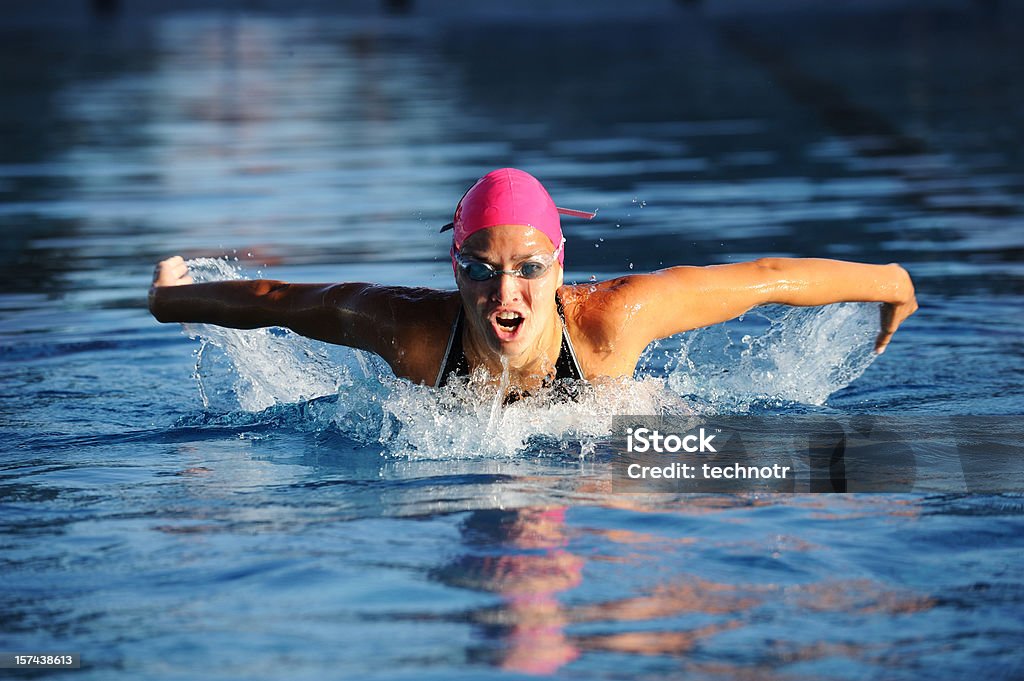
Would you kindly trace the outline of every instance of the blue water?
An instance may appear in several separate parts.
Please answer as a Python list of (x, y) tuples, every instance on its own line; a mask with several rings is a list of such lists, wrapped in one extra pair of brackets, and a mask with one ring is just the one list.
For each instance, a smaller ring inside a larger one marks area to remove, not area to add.
[[(641, 409), (650, 413), (1024, 414), (1024, 156), (1024, 64), (1019, 57), (1024, 21), (1021, 4), (965, 2), (780, 5), (768, 13), (747, 2), (651, 3), (626, 11), (613, 2), (518, 6), (424, 2), (390, 15), (375, 3), (299, 3), (286, 12), (267, 2), (162, 12), (125, 1), (118, 12), (89, 15), (87, 3), (40, 3), (0, 18), (0, 230), (5, 284), (0, 308), (0, 650), (81, 652), (83, 679), (562, 678), (1015, 679), (1024, 677), (1024, 502), (1019, 494), (625, 495), (610, 491), (608, 429), (612, 416)], [(181, 253), (208, 277), (259, 276), (306, 282), (346, 280), (451, 287), (443, 225), (461, 193), (479, 174), (509, 164), (542, 177), (560, 205), (599, 210), (598, 220), (567, 225), (567, 279), (582, 282), (674, 264), (716, 264), (771, 254), (904, 263), (917, 284), (921, 308), (877, 360), (869, 352), (877, 312), (869, 306), (757, 311), (734, 323), (668, 340), (650, 349), (634, 382), (560, 408), (527, 403), (494, 410), (492, 395), (452, 409), (450, 396), (389, 379), (371, 357), (270, 331), (241, 333), (155, 323), (144, 308), (154, 262)]]

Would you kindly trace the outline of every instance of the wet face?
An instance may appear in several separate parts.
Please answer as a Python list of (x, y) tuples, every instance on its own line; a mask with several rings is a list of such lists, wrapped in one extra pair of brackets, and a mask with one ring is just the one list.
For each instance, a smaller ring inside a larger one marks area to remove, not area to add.
[[(563, 282), (562, 267), (556, 261), (542, 276), (532, 279), (501, 274), (485, 281), (473, 281), (461, 267), (457, 268), (456, 279), (474, 338), (493, 353), (508, 358), (512, 366), (524, 366), (544, 355), (545, 342), (557, 326), (557, 312), (554, 295)], [(473, 234), (463, 243), (460, 253), (464, 258), (485, 263), (499, 270), (515, 270), (532, 261), (550, 256), (557, 247), (542, 233), (526, 225), (503, 225), (485, 229)]]

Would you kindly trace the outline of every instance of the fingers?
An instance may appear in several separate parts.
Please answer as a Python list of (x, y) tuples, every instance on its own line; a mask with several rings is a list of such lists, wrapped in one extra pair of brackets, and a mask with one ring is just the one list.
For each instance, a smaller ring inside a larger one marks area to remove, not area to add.
[(894, 325), (895, 309), (894, 305), (887, 303), (881, 306), (880, 311), (880, 331), (876, 338), (874, 352), (877, 354), (882, 354), (896, 329)]
[(882, 331), (876, 338), (874, 352), (877, 354), (883, 354), (891, 339), (894, 333), (893, 331)]
[(916, 299), (912, 298), (909, 302), (897, 305), (888, 303), (882, 305), (880, 312), (880, 332), (876, 338), (874, 350), (876, 354), (882, 354), (902, 322), (918, 310)]
[(174, 256), (158, 263), (154, 271), (153, 282), (153, 287), (185, 285), (193, 283), (192, 277), (190, 276), (187, 265), (181, 256)]

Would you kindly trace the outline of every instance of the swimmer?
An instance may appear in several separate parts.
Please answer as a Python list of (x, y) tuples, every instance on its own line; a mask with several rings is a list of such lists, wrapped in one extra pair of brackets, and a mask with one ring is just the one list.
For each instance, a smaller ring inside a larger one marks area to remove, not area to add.
[(557, 207), (540, 181), (524, 171), (506, 168), (488, 173), (465, 192), (445, 230), (453, 229), (451, 255), (457, 291), (356, 283), (297, 284), (268, 280), (224, 281), (194, 284), (180, 255), (159, 262), (149, 293), (149, 310), (160, 322), (194, 322), (241, 329), (279, 326), (314, 339), (372, 352), (384, 359), (398, 377), (440, 388), (454, 375), (465, 375), (481, 367), (495, 378), (507, 367), (512, 392), (529, 392), (563, 377), (593, 381), (632, 376), (643, 349), (657, 339), (730, 320), (759, 305), (817, 306), (842, 302), (881, 302), (881, 329), (875, 341), (875, 352), (882, 353), (900, 324), (918, 308), (909, 274), (898, 264), (878, 265), (823, 259), (767, 258), (736, 264), (676, 267), (579, 285), (564, 285), (563, 268), (566, 246), (559, 215), (593, 216)]

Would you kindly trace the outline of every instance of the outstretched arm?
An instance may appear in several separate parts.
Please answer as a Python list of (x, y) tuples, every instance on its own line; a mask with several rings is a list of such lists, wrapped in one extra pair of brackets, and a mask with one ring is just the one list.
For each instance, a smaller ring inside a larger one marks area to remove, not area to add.
[(775, 303), (798, 306), (815, 306), (841, 302), (883, 302), (880, 332), (876, 339), (875, 352), (882, 352), (901, 323), (917, 309), (914, 287), (907, 272), (899, 264), (875, 265), (823, 259), (764, 258), (752, 262), (704, 267), (677, 267), (623, 279), (621, 287), (625, 302), (640, 305), (637, 319), (651, 336), (651, 340), (732, 319), (759, 305)]
[[(231, 328), (248, 329), (272, 326), (282, 326), (308, 337), (377, 352), (380, 339), (391, 330), (390, 315), (372, 303), (383, 295), (382, 289), (368, 284), (293, 284), (270, 280), (236, 280), (194, 284), (183, 258), (176, 256), (158, 263), (149, 293), (149, 308), (154, 317), (163, 322), (207, 323)], [(367, 313), (372, 306), (377, 312), (371, 319)]]
[(245, 329), (273, 326), (286, 327), (306, 337), (369, 351), (381, 356), (398, 376), (429, 385), (435, 378), (450, 324), (459, 303), (454, 294), (421, 288), (379, 286), (365, 283), (295, 284), (269, 280), (239, 280), (194, 284), (183, 258), (176, 256), (157, 264), (149, 297), (150, 312), (161, 322), (193, 322)]

